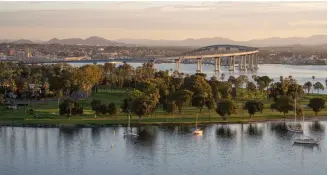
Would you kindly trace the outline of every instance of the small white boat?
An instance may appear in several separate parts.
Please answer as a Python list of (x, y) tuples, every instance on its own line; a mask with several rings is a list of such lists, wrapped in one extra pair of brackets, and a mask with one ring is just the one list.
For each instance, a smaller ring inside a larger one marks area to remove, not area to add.
[(196, 130), (194, 130), (193, 134), (196, 135), (202, 135), (203, 133), (203, 131), (197, 128), (197, 124), (198, 116), (197, 114), (196, 123)]
[(199, 129), (197, 129), (192, 133), (195, 135), (202, 135), (203, 133), (203, 131)]
[(316, 145), (320, 143), (318, 142), (322, 139), (310, 137), (304, 137), (306, 136), (294, 139), (294, 143), (297, 144), (314, 144)]
[(130, 137), (135, 137), (140, 136), (138, 134), (131, 132), (133, 131), (128, 131), (128, 133), (126, 133), (122, 134), (126, 137), (132, 136)]
[(303, 133), (303, 131), (302, 127), (298, 127), (294, 126), (293, 127), (287, 126), (287, 130), (291, 132), (298, 133)]

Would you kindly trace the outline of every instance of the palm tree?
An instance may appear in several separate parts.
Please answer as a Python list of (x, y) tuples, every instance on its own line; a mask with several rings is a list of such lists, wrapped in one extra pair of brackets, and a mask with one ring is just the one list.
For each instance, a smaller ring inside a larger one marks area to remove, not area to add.
[(312, 83), (310, 81), (306, 82), (303, 86), (303, 89), (306, 89), (308, 92), (308, 94), (309, 96), (309, 92), (312, 86)]
[(220, 77), (221, 80), (223, 81), (225, 77), (225, 74), (223, 72)]
[(236, 78), (234, 76), (230, 76), (228, 79), (228, 83), (229, 82), (234, 85), (236, 82)]
[(71, 118), (70, 117), (72, 114), (72, 109), (75, 107), (73, 102), (68, 102), (67, 108), (68, 108), (67, 118)]
[(316, 82), (313, 86), (313, 88), (317, 90), (317, 93), (319, 93), (319, 90), (324, 90), (324, 86), (319, 82)]
[[(312, 76), (312, 85), (314, 85), (314, 82), (315, 76)], [(313, 93), (313, 88), (312, 90), (312, 95)]]

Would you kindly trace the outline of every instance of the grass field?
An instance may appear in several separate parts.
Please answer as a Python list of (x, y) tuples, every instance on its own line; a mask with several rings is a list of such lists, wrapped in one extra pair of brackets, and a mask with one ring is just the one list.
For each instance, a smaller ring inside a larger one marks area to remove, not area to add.
[[(111, 102), (115, 103), (117, 107), (121, 107), (122, 100), (125, 94), (125, 90), (101, 91), (101, 89), (98, 93), (94, 94), (90, 98), (78, 101), (84, 108), (84, 115), (73, 116), (69, 119), (64, 116), (58, 117), (58, 108), (56, 99), (48, 100), (47, 104), (43, 100), (35, 102), (29, 107), (35, 110), (38, 115), (37, 119), (32, 115), (25, 114), (25, 108), (23, 107), (16, 110), (8, 110), (1, 106), (0, 113), (0, 124), (9, 124), (13, 123), (18, 124), (96, 124), (94, 125), (103, 124), (125, 124), (128, 122), (126, 114), (120, 113), (111, 117), (108, 115), (99, 115), (94, 119), (94, 113), (91, 109), (90, 102), (94, 99), (101, 100), (103, 104), (107, 104)], [(249, 122), (249, 116), (246, 110), (242, 110), (242, 101), (236, 99), (236, 103), (239, 105), (238, 114), (234, 114), (228, 117), (228, 121), (223, 121), (219, 115), (213, 110), (210, 114), (207, 109), (203, 109), (203, 113), (199, 113), (199, 109), (194, 107), (186, 107), (181, 114), (168, 115), (159, 107), (153, 115), (143, 117), (139, 124), (152, 124), (175, 123), (195, 123), (195, 119), (197, 115), (199, 116), (198, 121), (200, 123), (238, 122)], [(266, 99), (261, 101), (265, 104), (265, 108), (262, 113), (256, 113), (252, 120), (253, 121), (280, 120), (284, 119), (283, 113), (272, 111), (269, 107), (274, 101)], [(327, 111), (323, 110), (316, 116), (312, 109), (303, 106), (303, 111), (305, 118), (325, 118), (327, 115)], [(301, 98), (301, 105), (307, 105), (310, 99), (316, 97), (326, 98), (326, 95), (315, 94), (311, 94)], [(131, 120), (131, 124), (138, 123), (138, 117), (134, 115)], [(293, 119), (295, 114), (291, 111), (286, 116), (287, 119)]]

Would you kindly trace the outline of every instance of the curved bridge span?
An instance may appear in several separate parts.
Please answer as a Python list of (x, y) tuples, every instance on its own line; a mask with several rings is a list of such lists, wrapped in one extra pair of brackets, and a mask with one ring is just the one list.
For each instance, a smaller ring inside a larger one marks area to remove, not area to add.
[(259, 50), (258, 48), (236, 45), (212, 45), (189, 51), (172, 57), (158, 58), (153, 61), (168, 60), (175, 60), (176, 64), (176, 70), (180, 72), (180, 61), (188, 59), (197, 59), (197, 72), (202, 72), (202, 65), (204, 59), (210, 59), (215, 60), (215, 72), (221, 72), (221, 65), (224, 58), (229, 67), (229, 71), (235, 71), (235, 66), (236, 60), (237, 58), (239, 62), (238, 66), (240, 71), (245, 71), (249, 70), (250, 71), (258, 69), (258, 56)]

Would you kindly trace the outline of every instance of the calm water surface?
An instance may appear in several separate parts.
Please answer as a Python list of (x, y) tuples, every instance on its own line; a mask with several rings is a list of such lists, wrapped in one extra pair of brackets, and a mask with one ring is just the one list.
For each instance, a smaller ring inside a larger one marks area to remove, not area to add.
[(327, 173), (326, 121), (322, 121), (315, 127), (312, 122), (305, 122), (305, 135), (322, 137), (320, 145), (316, 147), (293, 145), (292, 139), (298, 135), (286, 132), (283, 123), (273, 123), (218, 125), (204, 126), (204, 136), (192, 136), (193, 126), (177, 126), (167, 127), (153, 126), (134, 128), (135, 132), (140, 132), (140, 138), (122, 138), (126, 128), (121, 127), (103, 128), (64, 129), (54, 128), (34, 128), (0, 127), (0, 175), (43, 175), (47, 174), (70, 175), (91, 174), (106, 175), (111, 174), (115, 175), (146, 174), (167, 175), (192, 174), (196, 175), (213, 174), (241, 174), (258, 175), (262, 174), (269, 175), (285, 174), (298, 175), (322, 175)]
[[(312, 84), (312, 76), (316, 76), (314, 82), (321, 82), (325, 87), (325, 80), (327, 77), (327, 65), (294, 65), (272, 64), (260, 64), (258, 72), (239, 72), (237, 67), (235, 72), (228, 72), (228, 68), (221, 66), (222, 72), (218, 74), (214, 73), (214, 65), (203, 65), (203, 73), (206, 73), (208, 78), (215, 76), (220, 77), (221, 73), (225, 73), (225, 81), (232, 75), (236, 77), (240, 75), (247, 75), (250, 81), (252, 79), (252, 75), (262, 76), (266, 75), (274, 79), (275, 81), (279, 81), (280, 76), (288, 77), (290, 75), (298, 81), (298, 83), (303, 85), (306, 82), (310, 80)], [(181, 64), (180, 66), (181, 72), (188, 74), (192, 74), (196, 73), (197, 65), (195, 64)], [(176, 67), (175, 63), (164, 63), (160, 64), (155, 64), (155, 68), (159, 70), (172, 70), (174, 71)], [(91, 63), (69, 63), (76, 66), (80, 66)], [(142, 66), (142, 63), (128, 63), (135, 67)], [(319, 93), (327, 94), (327, 89), (323, 90), (320, 90)], [(104, 62), (99, 62), (99, 64), (104, 64)], [(118, 66), (123, 63), (117, 63)], [(317, 93), (316, 89), (314, 92)]]

